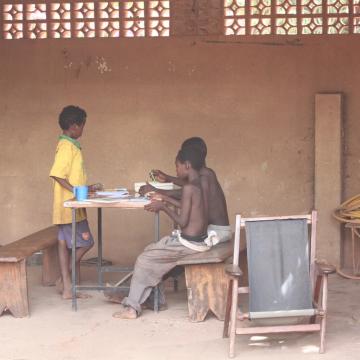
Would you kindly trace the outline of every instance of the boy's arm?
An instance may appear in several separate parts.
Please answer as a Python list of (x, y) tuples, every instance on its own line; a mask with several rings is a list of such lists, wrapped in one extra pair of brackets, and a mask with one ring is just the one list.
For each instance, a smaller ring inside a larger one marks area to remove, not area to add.
[(50, 172), (49, 176), (59, 183), (62, 186), (66, 189), (71, 192), (73, 191), (72, 186), (66, 179), (67, 179), (71, 169), (71, 160), (73, 155), (72, 153), (71, 146), (66, 142), (62, 142), (64, 143), (59, 144), (56, 152), (54, 162)]
[(162, 194), (170, 198), (173, 198), (174, 200), (178, 200), (179, 204), (180, 202), (182, 193), (182, 189), (168, 190), (158, 189), (154, 190), (158, 193)]
[[(65, 143), (59, 144), (56, 152), (54, 162), (49, 175), (52, 178), (56, 181), (63, 187), (69, 191), (73, 193), (73, 185), (69, 183), (67, 179), (70, 172), (71, 166), (71, 160), (73, 156), (73, 153), (71, 149), (71, 145), (68, 144), (68, 142), (63, 142)], [(100, 184), (89, 185), (89, 192), (94, 191), (100, 189), (102, 185)]]
[(162, 201), (164, 201), (178, 208), (182, 207), (181, 206), (181, 202), (180, 201), (173, 198), (169, 196), (157, 193), (156, 193), (150, 198), (152, 199)]
[(176, 199), (180, 199), (182, 190), (180, 189), (173, 190), (169, 190), (159, 189), (147, 183), (147, 184), (140, 187), (139, 192), (140, 195), (143, 196), (147, 193), (150, 192), (154, 192), (171, 197)]
[[(53, 176), (51, 176), (54, 180), (58, 182), (61, 186), (68, 190), (68, 191), (73, 192), (73, 188), (74, 188), (68, 181), (68, 180), (61, 178)], [(89, 191), (92, 192), (103, 189), (103, 185), (99, 183), (98, 183), (87, 186), (89, 187)]]
[(94, 184), (88, 185), (89, 191), (89, 192), (93, 192), (100, 191), (104, 189), (104, 185), (101, 183), (96, 183)]
[(169, 208), (166, 204), (160, 201), (156, 201), (144, 206), (145, 210), (154, 212), (163, 211), (175, 222), (182, 228), (186, 227), (188, 225), (190, 216), (192, 196), (192, 189), (191, 185), (185, 185), (183, 188), (181, 203), (180, 214), (178, 214), (173, 210)]
[(68, 181), (68, 180), (62, 178), (54, 177), (56, 176), (51, 176), (54, 180), (58, 182), (61, 186), (68, 190), (68, 191), (73, 192), (73, 187)]
[(152, 170), (153, 175), (156, 177), (159, 182), (171, 182), (179, 186), (182, 186), (186, 184), (186, 181), (177, 177), (169, 176), (171, 175), (166, 174), (160, 170)]

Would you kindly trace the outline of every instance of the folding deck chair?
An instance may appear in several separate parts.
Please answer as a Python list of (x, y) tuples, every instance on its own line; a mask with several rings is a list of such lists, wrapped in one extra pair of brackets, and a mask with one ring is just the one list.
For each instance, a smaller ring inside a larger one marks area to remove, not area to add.
[[(304, 215), (258, 218), (243, 218), (239, 215), (236, 216), (236, 222), (233, 263), (225, 269), (229, 279), (226, 315), (224, 325), (223, 337), (230, 337), (230, 347), (229, 356), (234, 358), (235, 338), (237, 334), (260, 334), (294, 332), (305, 332), (320, 331), (320, 354), (325, 351), (325, 331), (326, 323), (328, 274), (335, 272), (335, 268), (330, 265), (322, 265), (317, 263), (315, 258), (316, 242), (316, 210), (309, 215)], [(237, 325), (245, 320), (277, 318), (282, 318), (282, 322), (289, 317), (310, 317), (309, 323), (284, 325), (242, 327)], [(239, 287), (239, 279), (242, 274), (239, 264), (240, 234), (241, 228), (245, 228), (247, 247), (249, 287)], [(238, 295), (249, 293), (249, 313), (243, 313), (238, 307)]]

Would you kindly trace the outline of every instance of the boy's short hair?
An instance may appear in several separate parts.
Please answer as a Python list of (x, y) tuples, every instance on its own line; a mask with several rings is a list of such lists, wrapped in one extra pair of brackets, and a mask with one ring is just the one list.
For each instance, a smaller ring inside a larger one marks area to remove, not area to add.
[(207, 155), (207, 147), (205, 142), (202, 138), (198, 137), (192, 137), (187, 139), (182, 143), (181, 148), (182, 149), (189, 146), (194, 146), (198, 147), (203, 154), (204, 158), (205, 159)]
[(189, 161), (189, 162), (194, 170), (200, 170), (204, 165), (204, 161), (205, 159), (202, 151), (201, 151), (199, 146), (187, 146), (181, 149), (180, 149), (177, 155), (176, 160), (183, 164), (185, 161)]
[(71, 125), (75, 124), (80, 125), (86, 122), (86, 118), (87, 116), (86, 112), (81, 108), (77, 106), (71, 105), (64, 107), (59, 116), (59, 124), (62, 130), (67, 130), (69, 129)]

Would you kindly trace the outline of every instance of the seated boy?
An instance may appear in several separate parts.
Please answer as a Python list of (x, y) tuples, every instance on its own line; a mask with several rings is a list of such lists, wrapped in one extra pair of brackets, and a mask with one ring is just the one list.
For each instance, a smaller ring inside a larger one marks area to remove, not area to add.
[[(61, 278), (57, 283), (64, 299), (72, 299), (71, 278), (70, 274), (71, 270), (70, 253), (72, 237), (72, 210), (63, 206), (64, 202), (74, 197), (73, 192), (73, 186), (86, 185), (86, 176), (80, 144), (77, 139), (82, 135), (86, 120), (86, 112), (81, 108), (74, 106), (66, 106), (59, 115), (59, 124), (63, 132), (60, 136), (56, 151), (55, 158), (50, 174), (54, 180), (53, 223), (57, 225), (59, 229), (58, 240), (59, 255), (61, 274)], [(85, 209), (76, 209), (76, 219), (77, 223), (76, 230), (76, 270), (79, 279), (80, 261), (84, 255), (93, 245), (94, 241), (87, 222)], [(91, 191), (99, 187), (99, 184), (89, 186)], [(88, 297), (84, 294), (78, 293), (78, 297)]]
[(138, 257), (135, 266), (130, 287), (129, 295), (123, 300), (120, 311), (113, 314), (112, 316), (127, 319), (133, 319), (141, 314), (141, 306), (149, 296), (152, 290), (162, 279), (163, 275), (175, 267), (177, 260), (187, 255), (197, 252), (181, 243), (199, 245), (207, 239), (207, 221), (204, 204), (202, 191), (200, 183), (199, 169), (203, 166), (203, 158), (200, 152), (193, 147), (188, 147), (179, 151), (176, 160), (176, 168), (177, 176), (183, 180), (184, 182), (180, 204), (176, 203), (175, 205), (180, 205), (180, 210), (178, 214), (168, 206), (168, 202), (155, 200), (145, 206), (145, 210), (153, 212), (163, 211), (180, 226), (181, 233), (165, 237), (156, 243), (148, 245)]
[[(206, 167), (205, 160), (207, 153), (207, 147), (203, 139), (199, 137), (193, 137), (184, 141), (181, 147), (183, 149), (189, 146), (196, 147), (201, 153), (204, 158), (204, 163), (199, 171), (201, 184), (203, 191), (205, 206), (207, 211), (208, 223), (208, 233), (215, 231), (218, 236), (219, 242), (227, 241), (231, 239), (232, 233), (229, 223), (226, 201), (223, 191), (215, 173), (212, 169)], [(175, 190), (160, 190), (148, 184), (140, 188), (140, 193), (144, 194), (150, 191), (154, 191), (157, 193), (175, 198), (179, 198), (179, 191)], [(183, 178), (173, 177), (166, 174), (159, 170), (153, 170), (153, 172), (158, 181), (163, 182), (172, 182), (180, 186), (184, 184)]]

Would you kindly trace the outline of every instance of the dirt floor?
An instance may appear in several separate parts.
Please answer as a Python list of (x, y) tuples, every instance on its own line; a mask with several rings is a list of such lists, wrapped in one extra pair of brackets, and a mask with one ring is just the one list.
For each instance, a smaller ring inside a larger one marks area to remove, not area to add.
[[(176, 294), (169, 288), (167, 292), (169, 310), (158, 313), (147, 310), (136, 320), (121, 320), (112, 318), (112, 313), (117, 310), (117, 305), (106, 302), (102, 294), (94, 291), (91, 299), (79, 301), (79, 308), (77, 312), (72, 312), (70, 301), (63, 301), (53, 287), (41, 287), (40, 282), (41, 275), (39, 266), (30, 266), (29, 271), (29, 288), (31, 317), (22, 319), (17, 319), (6, 313), (0, 317), (0, 360), (62, 360), (99, 359), (103, 360), (118, 359), (130, 360), (135, 359), (199, 359), (227, 359), (228, 339), (222, 339), (222, 323), (210, 315), (203, 323), (192, 323), (188, 320), (185, 288), (183, 283), (180, 284), (180, 291)], [(360, 358), (360, 282), (345, 280), (336, 275), (331, 278), (329, 286), (329, 311), (327, 335), (327, 350), (325, 355), (318, 355), (319, 334), (283, 334), (275, 336), (238, 337), (236, 346), (237, 358), (248, 359), (306, 359), (343, 360)], [(86, 275), (88, 279), (94, 275), (88, 271)]]

